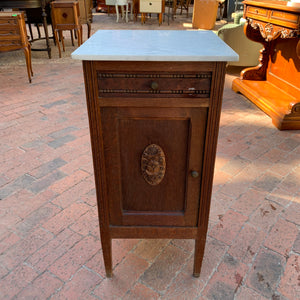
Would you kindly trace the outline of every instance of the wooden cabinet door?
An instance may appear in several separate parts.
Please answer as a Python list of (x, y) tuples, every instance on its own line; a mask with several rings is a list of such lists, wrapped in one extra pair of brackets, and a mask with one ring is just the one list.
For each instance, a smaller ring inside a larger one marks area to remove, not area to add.
[(145, 108), (130, 107), (101, 107), (102, 139), (103, 137), (105, 168), (105, 178), (107, 186), (107, 194), (109, 206), (109, 224), (123, 226), (129, 225), (144, 226), (197, 226), (199, 204), (200, 184), (201, 180), (204, 143), (207, 117), (207, 107), (193, 108), (186, 107), (164, 108), (149, 107)]

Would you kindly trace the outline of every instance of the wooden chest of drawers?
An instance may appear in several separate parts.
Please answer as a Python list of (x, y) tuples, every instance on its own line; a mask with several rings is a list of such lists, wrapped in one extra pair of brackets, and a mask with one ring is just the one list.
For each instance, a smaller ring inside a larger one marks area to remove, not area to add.
[(22, 47), (26, 46), (27, 42), (26, 27), (25, 28), (24, 14), (22, 13), (0, 12), (0, 47), (1, 51), (8, 51), (21, 49)]
[[(213, 174), (226, 63), (222, 57), (226, 52), (230, 54), (226, 59), (236, 59), (235, 53), (224, 46), (212, 32), (142, 31), (98, 31), (95, 35), (72, 54), (73, 58), (82, 59), (84, 71), (93, 156), (102, 245), (107, 277), (112, 275), (112, 259), (111, 238), (180, 238), (196, 240), (195, 251), (194, 276), (199, 276), (205, 244), (212, 187)], [(216, 48), (209, 48), (206, 56), (201, 45), (206, 41), (205, 37), (217, 43)], [(190, 41), (189, 50), (183, 49), (181, 44), (183, 40)], [(194, 50), (195, 45), (199, 46), (198, 50)], [(118, 39), (119, 47), (115, 44)], [(145, 47), (141, 51), (138, 47)]]
[(162, 0), (140, 0), (140, 12), (143, 13), (161, 13), (162, 11)]
[(23, 49), (25, 55), (27, 67), (29, 82), (31, 82), (32, 71), (31, 62), (31, 49), (30, 45), (28, 41), (25, 22), (24, 17), (24, 13), (16, 12), (0, 12), (0, 52), (3, 52), (16, 50)]

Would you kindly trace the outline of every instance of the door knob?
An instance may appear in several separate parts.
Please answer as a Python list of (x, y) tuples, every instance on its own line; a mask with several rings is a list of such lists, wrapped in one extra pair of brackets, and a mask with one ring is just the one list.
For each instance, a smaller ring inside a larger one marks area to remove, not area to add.
[(195, 178), (199, 177), (199, 173), (196, 171), (191, 171), (191, 175), (194, 179)]

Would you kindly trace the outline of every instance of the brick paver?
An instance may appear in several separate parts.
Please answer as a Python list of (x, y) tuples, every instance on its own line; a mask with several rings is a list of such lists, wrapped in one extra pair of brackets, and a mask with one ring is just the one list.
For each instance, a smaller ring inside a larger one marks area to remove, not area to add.
[[(300, 131), (278, 131), (271, 123), (271, 119), (243, 97), (231, 91), (231, 80), (237, 76), (240, 69), (231, 67), (227, 70), (222, 111), (208, 236), (200, 278), (192, 278), (193, 254), (194, 241), (185, 240), (113, 240), (113, 258), (114, 278), (106, 279), (100, 241), (84, 86), (81, 63), (70, 59), (70, 53), (74, 49), (66, 38), (67, 50), (59, 60), (57, 49), (53, 46), (53, 57), (50, 61), (45, 53), (33, 52), (33, 67), (34, 75), (31, 85), (27, 80), (23, 54), (19, 52), (0, 55), (0, 289), (0, 299), (162, 299), (233, 300), (271, 299), (294, 300), (300, 298)], [(92, 31), (102, 28), (151, 29), (184, 29), (179, 17), (159, 27), (154, 17), (143, 25), (133, 22), (116, 24), (115, 16), (95, 15)]]

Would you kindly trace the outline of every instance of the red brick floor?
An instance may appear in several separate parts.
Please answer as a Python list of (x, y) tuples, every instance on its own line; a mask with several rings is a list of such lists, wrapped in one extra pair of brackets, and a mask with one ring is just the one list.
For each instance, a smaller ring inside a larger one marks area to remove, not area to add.
[(222, 111), (209, 228), (204, 260), (200, 278), (192, 278), (193, 250), (193, 240), (113, 240), (114, 278), (106, 279), (103, 264), (96, 208), (95, 190), (83, 78), (81, 63), (68, 60), (45, 60), (33, 66), (34, 74), (32, 84), (28, 84), (24, 65), (0, 66), (0, 294), (0, 299), (194, 299), (250, 300), (255, 299), (294, 300), (300, 297), (300, 131), (278, 131), (271, 123), (271, 119), (240, 95), (234, 93), (230, 88), (233, 75), (227, 74)]

